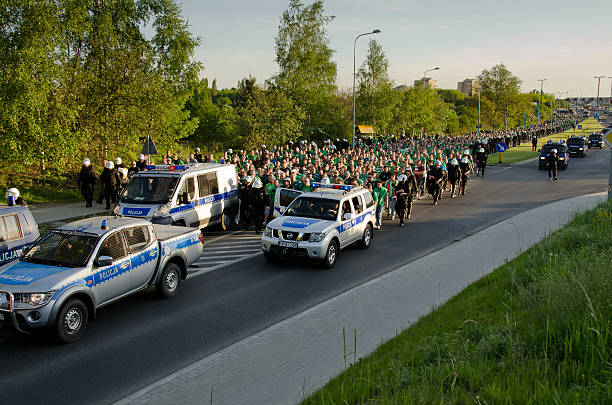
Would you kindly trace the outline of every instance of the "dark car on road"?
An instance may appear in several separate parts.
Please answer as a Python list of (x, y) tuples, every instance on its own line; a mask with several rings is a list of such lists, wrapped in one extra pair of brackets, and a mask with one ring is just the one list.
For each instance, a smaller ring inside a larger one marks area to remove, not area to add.
[(547, 143), (542, 147), (540, 151), (539, 162), (538, 166), (540, 170), (546, 169), (548, 163), (547, 159), (553, 149), (557, 149), (557, 154), (559, 158), (558, 168), (564, 170), (568, 167), (570, 157), (568, 151), (566, 144), (562, 143)]
[(599, 133), (594, 132), (590, 135), (588, 139), (588, 147), (591, 148), (598, 148), (603, 149), (603, 136)]
[(586, 157), (588, 153), (588, 142), (585, 138), (581, 137), (573, 136), (567, 140), (567, 145), (570, 156), (575, 156)]

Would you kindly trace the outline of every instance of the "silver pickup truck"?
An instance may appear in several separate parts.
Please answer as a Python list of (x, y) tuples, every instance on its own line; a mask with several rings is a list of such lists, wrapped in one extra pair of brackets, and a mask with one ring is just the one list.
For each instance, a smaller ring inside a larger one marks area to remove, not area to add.
[(161, 297), (170, 298), (177, 295), (181, 281), (187, 277), (187, 268), (201, 256), (203, 247), (199, 229), (164, 225), (154, 225), (142, 219), (95, 217), (67, 224), (50, 232), (41, 238), (26, 251), (19, 261), (0, 267), (0, 322), (12, 323), (19, 332), (26, 332), (48, 330), (63, 343), (70, 343), (79, 340), (84, 334), (89, 319), (93, 319), (98, 308), (140, 290), (155, 286)]

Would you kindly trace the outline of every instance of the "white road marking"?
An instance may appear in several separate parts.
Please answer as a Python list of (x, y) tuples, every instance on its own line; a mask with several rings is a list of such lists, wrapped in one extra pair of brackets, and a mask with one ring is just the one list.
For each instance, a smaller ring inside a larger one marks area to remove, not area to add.
[(187, 279), (193, 278), (216, 270), (223, 267), (242, 261), (246, 259), (261, 255), (261, 252), (257, 252), (249, 255), (244, 256), (234, 260), (228, 261), (227, 262), (200, 270), (194, 271), (187, 275)]

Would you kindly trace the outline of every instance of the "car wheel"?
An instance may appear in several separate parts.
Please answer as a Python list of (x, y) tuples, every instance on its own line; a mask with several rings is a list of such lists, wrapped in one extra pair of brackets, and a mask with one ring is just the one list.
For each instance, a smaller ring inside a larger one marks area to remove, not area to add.
[(156, 285), (156, 289), (159, 296), (163, 298), (170, 298), (175, 297), (178, 293), (181, 282), (181, 272), (180, 268), (177, 264), (173, 263), (169, 263), (164, 269), (160, 278)]
[(327, 250), (326, 255), (321, 264), (322, 268), (332, 268), (334, 267), (339, 253), (339, 249), (338, 242), (334, 240), (331, 240), (328, 246)]
[(368, 223), (364, 231), (361, 239), (359, 244), (360, 248), (365, 249), (366, 249), (370, 246), (373, 232), (371, 223)]
[(55, 336), (61, 343), (72, 343), (78, 341), (84, 334), (86, 330), (88, 322), (88, 311), (86, 305), (80, 299), (71, 299), (62, 306), (55, 323)]

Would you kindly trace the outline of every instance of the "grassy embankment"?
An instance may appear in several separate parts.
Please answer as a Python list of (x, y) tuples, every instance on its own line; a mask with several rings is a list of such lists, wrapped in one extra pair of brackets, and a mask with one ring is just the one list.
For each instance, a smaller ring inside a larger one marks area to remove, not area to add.
[(427, 315), (395, 338), (385, 343), (368, 357), (360, 360), (306, 400), (302, 404), (402, 404), (420, 403), (443, 404), (546, 403), (565, 404), (612, 403), (612, 342), (611, 335), (612, 301), (609, 296), (612, 289), (612, 203), (609, 202), (578, 216), (566, 226), (495, 271), (472, 284), (438, 309)]
[[(580, 123), (584, 126), (581, 130), (577, 129), (576, 131), (569, 129), (564, 132), (541, 138), (538, 141), (538, 149), (542, 147), (549, 139), (553, 141), (565, 140), (573, 135), (582, 136), (588, 136), (594, 131), (601, 130), (603, 126), (592, 117)], [(537, 157), (539, 153), (535, 151), (531, 151), (531, 142), (528, 141), (503, 153), (503, 164), (510, 164)], [(489, 155), (487, 163), (489, 165), (494, 165), (499, 164), (499, 158), (497, 153)]]

